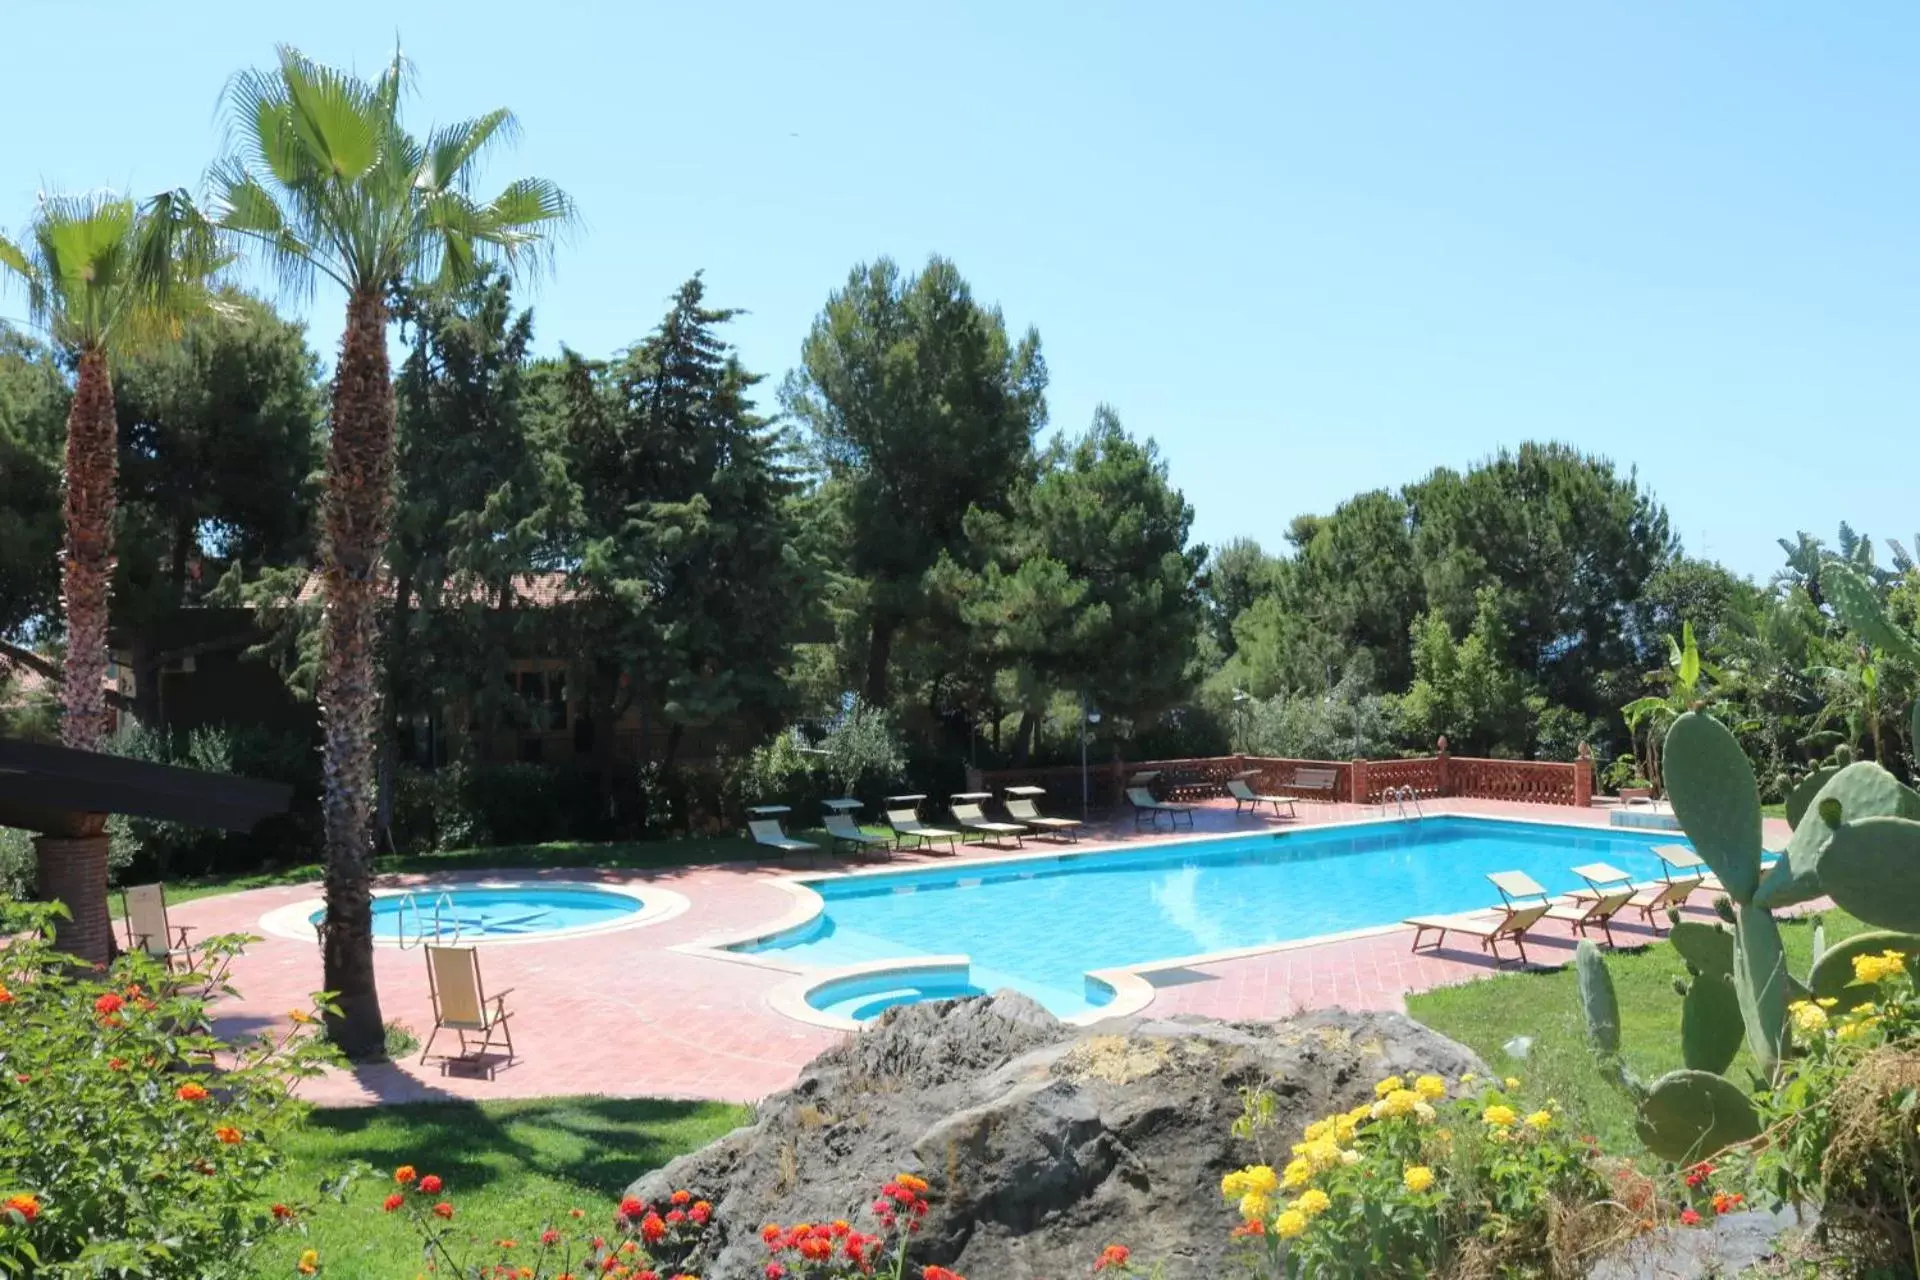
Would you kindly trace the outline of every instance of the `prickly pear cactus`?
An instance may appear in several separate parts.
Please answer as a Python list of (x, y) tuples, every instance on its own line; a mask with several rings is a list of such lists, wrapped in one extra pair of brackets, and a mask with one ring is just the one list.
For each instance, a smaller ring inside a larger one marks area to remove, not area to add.
[(1681, 1039), (1684, 1063), (1691, 1069), (1721, 1074), (1731, 1065), (1743, 1041), (1744, 1021), (1737, 995), (1730, 977), (1702, 972), (1687, 989), (1682, 1005)]
[(1638, 1110), (1636, 1129), (1642, 1141), (1653, 1154), (1662, 1159), (1683, 1164), (1699, 1161), (1733, 1144), (1753, 1138), (1761, 1132), (1760, 1118), (1746, 1092), (1720, 1074), (1691, 1069), (1673, 1072), (1654, 1082)]
[(1852, 567), (1840, 562), (1829, 562), (1820, 570), (1820, 583), (1823, 593), (1847, 626), (1870, 645), (1883, 650), (1912, 666), (1920, 666), (1920, 644), (1888, 619), (1871, 584)]
[(1589, 1040), (1596, 1051), (1605, 1056), (1618, 1055), (1620, 1048), (1620, 1017), (1616, 993), (1602, 954), (1591, 941), (1582, 939), (1576, 950), (1575, 965), (1580, 998)]
[(1733, 970), (1733, 936), (1722, 926), (1676, 919), (1672, 924), (1669, 933), (1669, 940), (1694, 972), (1731, 979)]
[(1890, 949), (1908, 955), (1909, 970), (1920, 971), (1920, 935), (1890, 931), (1867, 931), (1844, 940), (1817, 957), (1811, 972), (1809, 986), (1815, 998), (1836, 1000), (1836, 1011), (1846, 1011), (1873, 999), (1875, 992), (1873, 987), (1855, 985), (1852, 962), (1858, 956), (1879, 954)]
[(1920, 794), (1876, 763), (1862, 761), (1834, 771), (1812, 797), (1796, 826), (1783, 858), (1765, 875), (1753, 899), (1754, 904), (1772, 909), (1813, 900), (1828, 893), (1822, 877), (1822, 863), (1836, 831), (1843, 824), (1874, 817), (1920, 818)]
[(1734, 736), (1714, 718), (1699, 712), (1686, 712), (1675, 721), (1665, 739), (1665, 781), (1669, 801), (1690, 842), (1719, 878), (1729, 895), (1738, 903), (1750, 901), (1759, 882), (1762, 818), (1758, 787), (1752, 768)]
[(1920, 821), (1899, 817), (1871, 817), (1841, 823), (1834, 828), (1818, 861), (1819, 883), (1836, 904), (1871, 925), (1908, 932), (1920, 931)]
[(1747, 1044), (1764, 1078), (1774, 1080), (1786, 1046), (1786, 1011), (1788, 1000), (1788, 981), (1781, 935), (1771, 912), (1744, 905), (1737, 909), (1737, 922), (1734, 934), (1734, 987), (1745, 1028)]
[(1797, 828), (1822, 788), (1841, 771), (1841, 766), (1831, 765), (1816, 769), (1803, 778), (1788, 791), (1785, 801), (1785, 814), (1790, 826)]

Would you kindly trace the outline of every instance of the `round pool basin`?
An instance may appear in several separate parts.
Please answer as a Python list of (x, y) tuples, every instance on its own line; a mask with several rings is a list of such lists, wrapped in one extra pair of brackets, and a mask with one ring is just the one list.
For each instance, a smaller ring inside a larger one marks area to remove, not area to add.
[(814, 987), (806, 993), (806, 1004), (822, 1013), (860, 1023), (869, 1022), (889, 1008), (900, 1005), (989, 994), (972, 982), (967, 968), (954, 968), (886, 971), (832, 979)]
[[(586, 886), (528, 885), (424, 890), (376, 896), (373, 902), (373, 933), (376, 941), (390, 943), (421, 940), (460, 943), (510, 939), (600, 929), (626, 921), (646, 909), (647, 904), (636, 895)], [(308, 919), (317, 926), (324, 917), (324, 910), (312, 912)]]

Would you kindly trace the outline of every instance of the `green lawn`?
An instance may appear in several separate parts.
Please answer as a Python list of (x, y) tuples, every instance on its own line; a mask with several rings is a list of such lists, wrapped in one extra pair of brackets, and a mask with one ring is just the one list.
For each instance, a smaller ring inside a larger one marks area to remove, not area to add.
[[(257, 1274), (278, 1279), (292, 1275), (298, 1254), (307, 1247), (318, 1250), (330, 1276), (405, 1277), (420, 1271), (418, 1240), (403, 1218), (380, 1211), (393, 1168), (408, 1163), (442, 1177), (461, 1222), (489, 1241), (503, 1235), (527, 1240), (577, 1206), (598, 1223), (609, 1223), (617, 1197), (634, 1178), (710, 1141), (751, 1118), (748, 1109), (722, 1104), (583, 1097), (489, 1104), (432, 1103), (318, 1112), (288, 1146), (289, 1166), (271, 1195), (312, 1207), (303, 1228), (263, 1251)], [(372, 1165), (373, 1175), (350, 1186), (344, 1205), (323, 1198), (317, 1190), (356, 1162)]]
[[(1574, 975), (1570, 968), (1552, 972), (1508, 974), (1408, 997), (1409, 1012), (1416, 1019), (1476, 1050), (1497, 1072), (1526, 1078), (1530, 1096), (1556, 1097), (1585, 1132), (1598, 1136), (1611, 1151), (1636, 1152), (1631, 1104), (1600, 1076), (1588, 1048)], [(1607, 958), (1621, 1008), (1623, 1053), (1631, 1068), (1645, 1079), (1682, 1066), (1679, 1043), (1680, 998), (1672, 988), (1673, 979), (1686, 977), (1685, 964), (1671, 946), (1661, 941), (1643, 949), (1612, 954)], [(1804, 977), (1811, 957), (1812, 919), (1781, 924), (1791, 971)], [(1829, 945), (1866, 928), (1860, 922), (1838, 910), (1823, 915)], [(1521, 1057), (1506, 1050), (1520, 1036), (1533, 1039)], [(1741, 1076), (1750, 1065), (1744, 1049), (1731, 1071)]]

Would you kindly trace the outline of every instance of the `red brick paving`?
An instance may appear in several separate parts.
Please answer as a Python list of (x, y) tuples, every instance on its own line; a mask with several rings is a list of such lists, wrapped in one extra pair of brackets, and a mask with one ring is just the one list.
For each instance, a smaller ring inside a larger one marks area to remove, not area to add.
[[(778, 970), (673, 951), (677, 944), (745, 933), (790, 911), (793, 897), (772, 881), (789, 870), (778, 866), (731, 864), (653, 872), (488, 872), (444, 879), (500, 878), (619, 882), (668, 887), (692, 900), (690, 911), (660, 923), (597, 936), (481, 947), (481, 964), (488, 989), (514, 988), (508, 1000), (518, 1057), (490, 1080), (423, 1068), (413, 1061), (332, 1073), (303, 1087), (308, 1097), (324, 1105), (443, 1099), (589, 1094), (755, 1100), (790, 1084), (801, 1066), (837, 1039), (838, 1033), (798, 1023), (768, 1008), (766, 992), (790, 976)], [(1155, 973), (1150, 1014), (1188, 1013), (1238, 1019), (1283, 1017), (1313, 1006), (1401, 1009), (1406, 994), (1493, 973), (1474, 941), (1417, 956), (1410, 953), (1408, 930), (1296, 946)], [(243, 995), (218, 1007), (219, 1022), (230, 1030), (257, 1027), (305, 1004), (321, 979), (318, 948), (310, 941), (271, 936), (253, 946), (235, 967), (234, 982)], [(175, 921), (210, 932), (257, 931), (261, 916), (277, 907), (320, 894), (311, 883), (201, 899), (174, 908)], [(431, 1023), (422, 954), (382, 946), (375, 959), (384, 1013), (424, 1036)], [(1606, 810), (1449, 799), (1432, 811), (1605, 826)], [(1199, 834), (1259, 831), (1275, 824), (1211, 804), (1199, 813)], [(1572, 939), (1557, 925), (1528, 949), (1535, 965), (1558, 965), (1572, 958)], [(1302, 803), (1299, 826), (1377, 816), (1375, 808)], [(1150, 837), (1127, 829), (1107, 834), (1106, 846)], [(1649, 931), (1618, 930), (1623, 946), (1652, 938)]]

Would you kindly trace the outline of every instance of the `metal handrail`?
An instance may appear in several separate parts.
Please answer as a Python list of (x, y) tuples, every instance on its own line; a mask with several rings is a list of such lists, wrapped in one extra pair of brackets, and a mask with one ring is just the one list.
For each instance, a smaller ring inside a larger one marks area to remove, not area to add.
[(1390, 793), (1395, 801), (1399, 817), (1404, 818), (1406, 814), (1406, 805), (1409, 801), (1413, 804), (1414, 813), (1417, 818), (1423, 818), (1424, 814), (1417, 794), (1409, 783)]
[[(449, 942), (458, 943), (461, 931), (461, 922), (459, 916), (453, 913), (453, 904), (449, 893), (444, 891), (436, 897), (433, 905), (434, 913), (434, 936), (436, 945), (445, 945)], [(443, 936), (442, 913), (443, 904), (446, 911), (453, 916), (453, 935), (450, 940)]]
[[(396, 934), (399, 947), (403, 950), (409, 949), (409, 945), (405, 928), (406, 911), (410, 905), (418, 918), (421, 910), (414, 892), (408, 891), (400, 897), (396, 910)], [(422, 929), (416, 941), (424, 941), (424, 922), (422, 919)]]

